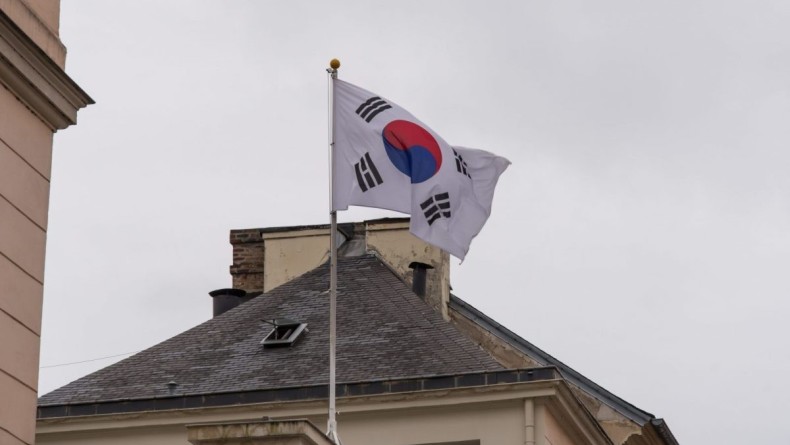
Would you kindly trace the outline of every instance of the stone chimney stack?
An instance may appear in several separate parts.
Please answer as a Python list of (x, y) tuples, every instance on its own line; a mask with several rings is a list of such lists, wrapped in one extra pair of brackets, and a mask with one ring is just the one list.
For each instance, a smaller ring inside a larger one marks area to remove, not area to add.
[(230, 243), (233, 247), (233, 263), (230, 267), (230, 273), (232, 277), (232, 287), (238, 289), (243, 289), (248, 292), (264, 292), (264, 243), (260, 229), (244, 229), (242, 230), (231, 230), (230, 235)]
[[(329, 257), (329, 225), (231, 230), (230, 241), (233, 247), (233, 264), (229, 267), (233, 282), (232, 287), (250, 292), (266, 292), (324, 263)], [(395, 218), (343, 224), (339, 225), (337, 236), (340, 256), (351, 257), (373, 252), (396, 273), (412, 286), (416, 270), (422, 298), (449, 320), (447, 305), (449, 301), (449, 255), (440, 249), (424, 242), (409, 234), (409, 218)], [(412, 263), (421, 264), (419, 270), (409, 269)]]

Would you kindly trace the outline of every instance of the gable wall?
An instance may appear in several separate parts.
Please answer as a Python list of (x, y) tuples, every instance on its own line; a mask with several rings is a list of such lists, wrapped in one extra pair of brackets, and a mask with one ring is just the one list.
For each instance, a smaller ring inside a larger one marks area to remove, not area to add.
[[(450, 320), (462, 332), (468, 336), (506, 368), (524, 368), (546, 366), (513, 347), (506, 342), (454, 310), (449, 309)], [(640, 426), (603, 403), (592, 395), (573, 385), (570, 385), (572, 391), (594, 417), (607, 434), (614, 444), (622, 444), (630, 436), (634, 434), (641, 434), (642, 430)]]

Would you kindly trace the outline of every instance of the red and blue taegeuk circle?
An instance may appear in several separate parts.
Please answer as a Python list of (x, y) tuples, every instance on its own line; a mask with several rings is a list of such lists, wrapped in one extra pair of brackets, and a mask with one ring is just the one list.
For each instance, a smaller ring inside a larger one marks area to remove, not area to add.
[(441, 169), (442, 157), (439, 145), (433, 136), (424, 128), (412, 122), (403, 120), (394, 120), (386, 125), (382, 132), (382, 136), (387, 155), (395, 167), (401, 172), (410, 177), (413, 184), (424, 182), (434, 176)]

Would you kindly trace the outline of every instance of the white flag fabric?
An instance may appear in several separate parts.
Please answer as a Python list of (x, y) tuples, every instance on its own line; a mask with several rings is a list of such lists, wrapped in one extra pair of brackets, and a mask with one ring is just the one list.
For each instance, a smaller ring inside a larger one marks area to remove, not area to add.
[(472, 239), (479, 233), (490, 214), (494, 191), (498, 178), (510, 163), (507, 159), (481, 150), (450, 146), (439, 136), (407, 111), (390, 101), (349, 83), (334, 79), (334, 125), (332, 210), (345, 210), (351, 205), (390, 209), (411, 215), (410, 232), (419, 238), (444, 250), (461, 259), (465, 257)]

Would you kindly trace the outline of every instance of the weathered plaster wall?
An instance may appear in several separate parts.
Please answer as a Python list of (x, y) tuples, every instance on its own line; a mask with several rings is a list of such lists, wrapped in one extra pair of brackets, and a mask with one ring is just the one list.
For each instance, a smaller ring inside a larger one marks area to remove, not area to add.
[(595, 418), (610, 438), (614, 444), (621, 444), (625, 442), (629, 436), (642, 434), (642, 430), (639, 425), (614, 410), (600, 401), (596, 399), (586, 392), (575, 386), (571, 385), (571, 389), (588, 410)]
[(492, 334), (466, 318), (454, 311), (450, 310), (450, 318), (455, 326), (479, 345), (506, 368), (516, 369), (523, 368), (539, 367), (543, 365), (535, 361)]
[(287, 230), (271, 232), (265, 232), (260, 229), (231, 230), (230, 241), (233, 247), (233, 263), (230, 268), (234, 288), (244, 289), (249, 292), (260, 291), (267, 292), (317, 267), (328, 259), (329, 245), (329, 229), (295, 230)]
[(317, 267), (329, 259), (329, 230), (307, 230), (309, 231), (291, 232), (280, 234), (264, 234), (264, 292), (267, 292)]
[(419, 262), (427, 264), (434, 268), (427, 271), (426, 301), (441, 313), (448, 320), (447, 305), (449, 298), (450, 264), (448, 254), (436, 247), (426, 243), (409, 233), (409, 221), (386, 221), (384, 222), (366, 222), (366, 240), (368, 250), (377, 252), (382, 259), (402, 277), (411, 282), (413, 274), (409, 266), (412, 262)]
[(574, 441), (566, 432), (562, 424), (548, 409), (543, 415), (544, 427), (543, 429), (544, 435), (547, 445), (575, 445)]

